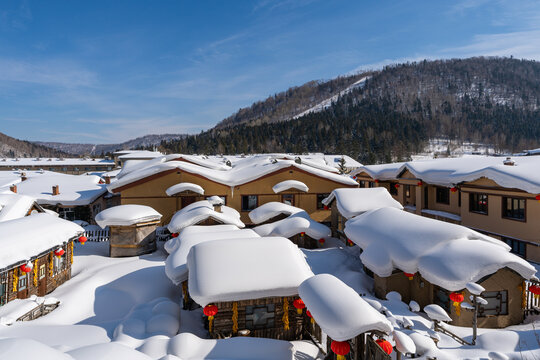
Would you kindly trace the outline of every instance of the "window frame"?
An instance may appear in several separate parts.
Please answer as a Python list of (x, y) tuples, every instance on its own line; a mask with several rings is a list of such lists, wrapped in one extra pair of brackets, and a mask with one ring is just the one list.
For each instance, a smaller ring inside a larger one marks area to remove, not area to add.
[[(316, 195), (316, 206), (317, 210), (324, 210), (324, 204), (322, 204), (322, 200), (326, 198), (331, 194), (329, 193), (319, 193), (317, 194)], [(319, 197), (323, 197), (320, 199), (319, 201)]]
[[(477, 214), (486, 215), (490, 214), (489, 213), (489, 197), (487, 193), (486, 193), (473, 192), (469, 193), (469, 212)], [(473, 199), (473, 198), (479, 196), (477, 197), (484, 196), (485, 196), (485, 204), (483, 204), (485, 207), (485, 212), (479, 210), (474, 208), (472, 204), (477, 204), (480, 199)]]
[[(258, 195), (254, 194), (244, 194), (246, 195), (241, 195), (241, 211), (244, 212), (248, 212), (253, 210), (259, 206), (259, 202)], [(255, 201), (255, 206), (252, 208), (248, 208), (244, 208), (244, 197), (248, 198), (247, 202), (248, 206), (249, 207), (249, 197), (251, 197), (251, 196), (255, 197), (256, 203)]]
[(290, 204), (288, 205), (295, 206), (295, 194), (281, 194), (281, 202), (286, 204), (285, 201), (285, 197), (291, 198)]
[(446, 187), (439, 186), (435, 186), (435, 201), (437, 204), (450, 205), (450, 189)]
[[(506, 237), (502, 236), (500, 240), (507, 244), (511, 249), (510, 251), (511, 253), (523, 258), (526, 258), (527, 254), (527, 243), (523, 241), (514, 238)], [(513, 251), (515, 250), (515, 246), (513, 245), (517, 245), (518, 251)], [(523, 248), (523, 253), (520, 252), (521, 248)]]
[[(527, 216), (526, 217), (527, 209), (527, 199), (523, 197), (506, 196), (502, 196), (501, 199), (501, 217), (508, 220), (518, 221), (522, 222), (526, 222)], [(523, 218), (512, 217), (507, 215), (506, 210), (507, 212), (507, 207), (506, 207), (508, 199), (512, 200), (512, 205), (514, 200), (518, 200), (518, 205), (520, 201), (523, 201)]]
[[(496, 299), (501, 293), (499, 301), (499, 310), (494, 314), (485, 314), (484, 306), (479, 303), (478, 310), (478, 317), (504, 316), (509, 314), (508, 309), (509, 302), (508, 299), (508, 290), (501, 290), (497, 291), (484, 291), (481, 296), (488, 301), (495, 298)], [(504, 305), (505, 307), (505, 312), (502, 311)], [(507, 293), (505, 297), (501, 294), (505, 293)], [(491, 294), (496, 294), (492, 296)]]
[[(276, 315), (277, 307), (275, 303), (267, 303), (269, 304), (257, 305), (247, 305), (245, 308), (245, 320), (246, 328), (250, 330), (259, 330), (263, 329), (272, 328), (276, 326)], [(265, 314), (273, 314), (265, 318), (265, 324), (257, 323), (256, 325), (252, 318), (255, 313), (256, 309), (266, 309)]]
[[(17, 291), (22, 291), (27, 289), (28, 287), (28, 274), (26, 273), (24, 273), (24, 275), (19, 276), (17, 283)], [(24, 286), (21, 285), (21, 282), (24, 282)]]

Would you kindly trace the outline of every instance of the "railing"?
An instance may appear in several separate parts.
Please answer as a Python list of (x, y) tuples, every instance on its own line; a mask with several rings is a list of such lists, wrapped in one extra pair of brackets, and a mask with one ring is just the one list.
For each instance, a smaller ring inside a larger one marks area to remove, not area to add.
[(50, 304), (41, 304), (39, 305), (35, 308), (26, 313), (17, 319), (17, 321), (30, 321), (38, 318), (42, 316), (46, 315), (54, 310), (59, 306), (60, 302), (58, 300), (56, 303)]
[(524, 288), (526, 298), (525, 299), (524, 308), (525, 316), (532, 314), (540, 314), (540, 297), (535, 295), (529, 291), (529, 287), (533, 285), (540, 286), (540, 282), (532, 280), (534, 281), (525, 281), (525, 290)]
[(167, 241), (170, 237), (171, 235), (166, 227), (158, 227), (156, 230), (156, 240), (159, 241)]
[(98, 242), (109, 241), (110, 231), (108, 230), (91, 230), (83, 232), (85, 237), (86, 237), (88, 241)]

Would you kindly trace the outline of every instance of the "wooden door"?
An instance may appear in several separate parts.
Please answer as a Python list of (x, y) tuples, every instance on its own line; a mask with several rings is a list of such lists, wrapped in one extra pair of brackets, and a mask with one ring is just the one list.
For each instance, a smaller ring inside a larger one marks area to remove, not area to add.
[(45, 264), (43, 264), (39, 266), (38, 277), (38, 296), (44, 296), (46, 295), (47, 283), (47, 275), (46, 268)]
[(194, 196), (182, 196), (181, 198), (181, 202), (182, 208), (183, 208), (195, 202), (196, 201), (196, 197)]

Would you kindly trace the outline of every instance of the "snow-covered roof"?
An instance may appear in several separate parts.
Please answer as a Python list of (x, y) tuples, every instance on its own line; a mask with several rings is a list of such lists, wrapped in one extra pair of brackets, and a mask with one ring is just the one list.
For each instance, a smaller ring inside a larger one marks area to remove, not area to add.
[(155, 151), (139, 150), (128, 150), (124, 151), (121, 151), (113, 153), (116, 155), (120, 155), (117, 157), (122, 160), (137, 159), (151, 159), (162, 156), (164, 155), (160, 152)]
[(416, 215), (393, 208), (380, 208), (356, 217), (346, 222), (345, 234), (363, 250), (360, 258), (365, 266), (381, 277), (389, 277), (395, 268), (408, 273), (420, 273), (422, 277), (434, 284), (451, 291), (456, 291), (465, 288), (467, 283), (476, 281), (505, 267), (512, 269), (526, 279), (530, 279), (537, 270), (526, 261), (511, 253), (509, 248), (505, 243), (462, 226)]
[(165, 264), (165, 273), (173, 283), (177, 285), (188, 279), (187, 257), (192, 247), (200, 243), (217, 240), (246, 238), (259, 238), (259, 235), (254, 231), (250, 229), (237, 230), (203, 233), (199, 232), (188, 234), (181, 233), (177, 238), (173, 238), (167, 242), (174, 243), (167, 246), (174, 249), (167, 258)]
[(190, 296), (202, 306), (215, 302), (228, 301), (236, 301), (269, 297), (275, 297), (292, 296), (298, 294), (298, 286), (313, 274), (299, 248), (286, 238), (276, 237), (267, 237), (258, 239), (232, 239), (225, 241), (212, 241), (199, 244), (191, 248), (188, 257), (189, 279), (188, 283)]
[(261, 177), (275, 172), (281, 170), (293, 167), (319, 177), (342, 184), (354, 186), (358, 184), (349, 177), (316, 167), (286, 159), (277, 159), (267, 155), (263, 155), (253, 156), (234, 163), (232, 167), (217, 163), (207, 159), (202, 160), (196, 157), (184, 155), (173, 154), (151, 160), (145, 163), (127, 173), (122, 172), (117, 176), (118, 180), (108, 186), (109, 191), (113, 192), (114, 190), (153, 175), (168, 171), (180, 170), (188, 173), (197, 174), (215, 182), (228, 186), (238, 186), (255, 180)]
[(525, 157), (521, 156), (511, 158), (515, 165), (503, 165), (506, 158), (485, 156), (470, 155), (458, 158), (448, 158), (413, 161), (402, 163), (363, 166), (355, 172), (365, 171), (375, 178), (383, 180), (396, 179), (404, 170), (408, 170), (417, 178), (429, 184), (445, 186), (450, 187), (463, 182), (469, 182), (484, 177), (492, 180), (502, 187), (519, 189), (534, 194), (540, 193), (540, 157), (532, 156)]
[(44, 213), (38, 213), (18, 219), (0, 222), (0, 250), (0, 268), (5, 268), (18, 263), (29, 260), (34, 257), (48, 250), (57, 246), (61, 246), (72, 238), (77, 236), (84, 231), (82, 227), (72, 222)]
[(321, 201), (325, 205), (330, 205), (335, 199), (339, 213), (348, 219), (370, 210), (385, 207), (391, 207), (402, 210), (403, 206), (397, 201), (393, 199), (386, 188), (380, 187), (376, 188), (343, 188), (333, 190), (329, 196)]
[(298, 290), (299, 294), (317, 323), (325, 333), (329, 335), (333, 340), (340, 341), (345, 341), (353, 338), (360, 334), (376, 330), (389, 334), (393, 329), (391, 323), (380, 313), (376, 310), (363, 299), (355, 291), (340, 280), (332, 275), (328, 274), (318, 274), (304, 281), (300, 286)]
[[(88, 205), (107, 192), (106, 185), (100, 183), (100, 177), (92, 175), (75, 175), (52, 173), (47, 175), (31, 177), (17, 184), (17, 193), (30, 196), (36, 199), (38, 204), (42, 204), (53, 205), (60, 204), (68, 206), (81, 206)], [(52, 187), (57, 185), (59, 186), (59, 195), (52, 195)]]
[(172, 238), (165, 243), (164, 249), (170, 254), (177, 249), (180, 244), (180, 239), (186, 236), (196, 235), (199, 236), (205, 234), (235, 231), (236, 230), (242, 230), (234, 225), (229, 225), (222, 224), (218, 225), (193, 225), (183, 229), (176, 238)]
[(298, 208), (291, 205), (279, 202), (269, 202), (260, 206), (249, 212), (249, 216), (251, 220), (254, 224), (260, 224), (280, 215), (291, 215), (305, 210)]
[(209, 202), (214, 206), (224, 205), (225, 203), (224, 199), (216, 195), (215, 195), (208, 197), (206, 200)]
[(241, 228), (245, 227), (244, 223), (240, 220), (240, 213), (233, 208), (225, 206), (221, 206), (221, 212), (214, 211), (214, 207), (208, 200), (202, 200), (193, 203), (176, 212), (167, 226), (168, 230), (172, 233), (177, 233), (189, 226), (197, 224), (207, 219), (213, 219), (218, 222), (225, 224), (230, 224)]
[(9, 166), (15, 169), (20, 169), (29, 166), (46, 168), (50, 166), (62, 166), (60, 165), (69, 166), (114, 166), (114, 161), (112, 160), (95, 158), (4, 158), (0, 160), (0, 166)]
[(11, 220), (19, 218), (26, 216), (35, 203), (35, 199), (31, 197), (17, 194), (11, 194), (0, 194), (0, 222)]
[(289, 238), (301, 233), (305, 233), (311, 238), (316, 239), (325, 238), (331, 236), (331, 230), (326, 226), (312, 219), (307, 212), (301, 210), (286, 218), (270, 223), (257, 226), (252, 229), (261, 236), (280, 236)]
[(176, 184), (166, 189), (166, 191), (165, 191), (168, 196), (172, 196), (176, 194), (180, 193), (184, 191), (189, 191), (202, 195), (204, 195), (204, 189), (200, 186), (199, 185), (187, 182), (183, 182), (183, 183)]
[(107, 226), (128, 226), (136, 224), (151, 222), (160, 221), (162, 215), (152, 208), (153, 207), (142, 205), (129, 204), (125, 205), (119, 205), (102, 211), (95, 216), (95, 221), (101, 228), (105, 228)]
[(309, 190), (308, 186), (302, 182), (297, 180), (286, 180), (281, 182), (280, 182), (272, 187), (273, 192), (277, 194), (278, 193), (288, 190), (295, 189), (300, 190), (298, 191), (308, 192)]

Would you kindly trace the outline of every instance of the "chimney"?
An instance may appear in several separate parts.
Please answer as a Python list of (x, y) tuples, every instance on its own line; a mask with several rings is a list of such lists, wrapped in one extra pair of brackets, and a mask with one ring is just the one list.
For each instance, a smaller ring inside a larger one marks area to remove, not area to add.
[(17, 187), (16, 185), (12, 185), (11, 187), (10, 185), (10, 191), (14, 192), (12, 193), (17, 193)]
[(106, 184), (110, 184), (110, 176), (105, 176), (105, 182)]
[(509, 166), (514, 166), (515, 164), (515, 162), (510, 158), (512, 157), (507, 157), (506, 160), (503, 161), (503, 164)]
[(213, 207), (214, 207), (214, 211), (219, 212), (217, 213), (222, 213), (222, 204), (220, 203), (218, 204), (214, 204)]
[(27, 173), (23, 172), (21, 174), (21, 181), (23, 181), (27, 180), (26, 174)]
[(53, 186), (52, 187), (52, 195), (58, 195), (60, 194), (59, 189), (59, 185), (55, 185)]

